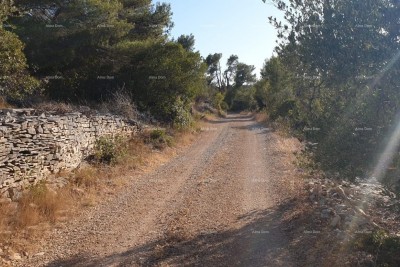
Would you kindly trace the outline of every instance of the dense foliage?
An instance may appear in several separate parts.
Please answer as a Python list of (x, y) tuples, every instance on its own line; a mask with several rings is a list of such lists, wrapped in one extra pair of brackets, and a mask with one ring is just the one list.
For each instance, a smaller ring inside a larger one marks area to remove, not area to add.
[[(43, 83), (45, 97), (55, 100), (88, 104), (106, 101), (117, 92), (131, 96), (139, 109), (151, 111), (158, 119), (183, 126), (190, 124), (187, 120), (189, 105), (199, 93), (203, 91), (206, 85), (204, 74), (206, 68), (199, 53), (194, 50), (194, 35), (183, 35), (176, 40), (170, 39), (168, 34), (173, 24), (170, 4), (162, 3), (152, 4), (150, 0), (114, 0), (108, 1), (94, 0), (80, 1), (76, 0), (38, 1), (15, 0), (16, 10), (6, 22), (13, 27), (5, 30), (5, 36), (18, 37), (26, 44), (24, 51), (29, 64), (30, 73)], [(12, 47), (13, 53), (22, 53), (23, 43), (6, 43)], [(19, 59), (21, 67), (26, 67), (25, 61)], [(25, 86), (24, 90), (30, 89)]]
[[(318, 144), (312, 154), (315, 159), (324, 169), (354, 176), (358, 175), (363, 176), (372, 170), (382, 152), (393, 129), (399, 122), (396, 117), (400, 107), (399, 75), (400, 71), (400, 36), (399, 32), (400, 2), (392, 0), (375, 0), (331, 1), (327, 0), (309, 1), (275, 1), (276, 6), (284, 12), (286, 21), (282, 22), (271, 16), (270, 21), (279, 31), (280, 44), (276, 49), (277, 55), (266, 62), (262, 72), (263, 79), (268, 82), (267, 99), (267, 107), (273, 118), (287, 121), (297, 133)], [(400, 174), (397, 166), (390, 165), (385, 175), (394, 177)]]
[[(221, 67), (221, 63), (222, 53), (209, 54), (205, 60), (208, 67), (207, 70), (207, 78), (208, 86), (214, 89), (213, 97), (214, 101), (214, 106), (219, 109), (230, 109), (234, 111), (249, 110), (254, 110), (258, 107), (254, 96), (255, 90), (253, 84), (257, 81), (256, 76), (254, 73), (256, 67), (240, 62), (237, 55), (231, 55), (228, 59), (226, 65), (226, 69), (223, 71)], [(221, 96), (223, 96), (223, 101), (221, 100)]]
[(27, 64), (25, 56), (23, 52), (24, 46), (18, 36), (8, 30), (10, 26), (5, 22), (7, 18), (13, 10), (10, 1), (1, 0), (0, 3), (0, 75), (0, 97), (4, 97), (13, 100), (17, 100), (34, 91), (38, 86), (38, 81), (29, 75), (27, 68)]

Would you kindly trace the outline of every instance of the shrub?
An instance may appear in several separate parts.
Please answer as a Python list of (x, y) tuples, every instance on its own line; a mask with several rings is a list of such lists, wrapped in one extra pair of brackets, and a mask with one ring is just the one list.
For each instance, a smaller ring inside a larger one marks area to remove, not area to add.
[(249, 110), (253, 110), (257, 109), (257, 102), (254, 97), (255, 93), (255, 88), (253, 87), (244, 86), (239, 88), (235, 91), (235, 94), (232, 103), (231, 109), (235, 111)]
[(24, 45), (17, 35), (2, 28), (2, 22), (0, 19), (0, 95), (13, 100), (21, 100), (37, 90), (39, 86), (39, 81), (29, 75), (27, 68), (28, 67), (26, 58), (23, 52)]
[(100, 107), (101, 111), (110, 113), (122, 116), (132, 120), (134, 120), (138, 119), (138, 112), (136, 106), (133, 102), (131, 97), (126, 93), (122, 91), (119, 91), (114, 93), (110, 101), (102, 103)]
[(51, 112), (57, 114), (62, 114), (75, 112), (79, 108), (69, 103), (60, 102), (52, 101), (47, 101), (45, 102), (41, 102), (37, 104), (33, 105), (33, 106), (39, 113), (42, 112)]
[(126, 153), (126, 147), (123, 145), (126, 143), (124, 139), (120, 137), (111, 138), (113, 137), (101, 137), (96, 141), (95, 146), (94, 158), (96, 162), (108, 164), (116, 164), (120, 158), (124, 156)]
[(166, 131), (167, 130), (161, 129), (154, 129), (156, 130), (152, 130), (149, 135), (148, 142), (152, 144), (154, 148), (158, 149), (162, 149), (166, 147), (166, 146), (170, 146), (173, 144), (173, 140), (172, 136), (168, 135)]
[(354, 241), (354, 245), (356, 249), (365, 251), (375, 256), (376, 266), (400, 266), (400, 256), (398, 252), (400, 251), (400, 238), (396, 236), (391, 236), (383, 230), (376, 230), (370, 234), (363, 237), (359, 238)]
[(224, 101), (222, 102), (221, 102), (220, 106), (223, 111), (227, 111), (229, 109), (229, 105)]
[(217, 92), (219, 93), (216, 93), (213, 99), (213, 104), (214, 108), (217, 108), (218, 110), (222, 109), (222, 104), (224, 100), (225, 96), (221, 92)]
[(180, 99), (180, 98), (176, 100), (171, 109), (172, 110), (171, 114), (173, 119), (173, 127), (179, 130), (181, 130), (189, 128), (193, 125), (193, 119), (191, 115), (189, 110), (190, 110), (188, 106)]
[(276, 120), (279, 117), (287, 117), (291, 115), (291, 113), (295, 107), (296, 103), (294, 100), (287, 99), (289, 100), (284, 100), (276, 109), (271, 112), (271, 118), (272, 120)]

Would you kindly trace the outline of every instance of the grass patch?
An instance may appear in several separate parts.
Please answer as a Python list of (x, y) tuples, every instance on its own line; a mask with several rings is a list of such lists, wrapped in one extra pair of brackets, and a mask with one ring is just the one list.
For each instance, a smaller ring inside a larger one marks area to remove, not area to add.
[(95, 168), (90, 166), (91, 167), (86, 167), (78, 170), (74, 173), (73, 178), (72, 180), (74, 185), (78, 187), (90, 188), (96, 186), (99, 178), (99, 170)]
[(54, 223), (57, 218), (58, 212), (67, 208), (69, 203), (70, 203), (70, 199), (65, 191), (60, 190), (59, 193), (48, 189), (44, 183), (40, 183), (34, 186), (25, 194), (21, 198), (18, 202), (19, 208), (16, 219), (17, 224), (22, 227), (37, 224), (41, 222), (50, 222)]
[(128, 170), (135, 169), (144, 163), (146, 158), (150, 155), (151, 149), (147, 144), (146, 146), (145, 140), (141, 137), (133, 138), (125, 142), (124, 147), (124, 155), (119, 158), (118, 164), (115, 169), (120, 170)]

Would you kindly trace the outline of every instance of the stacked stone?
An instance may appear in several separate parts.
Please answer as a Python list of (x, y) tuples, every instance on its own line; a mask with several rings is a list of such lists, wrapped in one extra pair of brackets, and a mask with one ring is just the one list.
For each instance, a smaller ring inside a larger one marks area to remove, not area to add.
[(43, 114), (37, 117), (32, 109), (9, 109), (0, 111), (0, 197), (9, 197), (9, 190), (20, 190), (45, 178), (51, 173), (56, 173), (62, 170), (74, 170), (92, 151), (96, 141), (99, 137), (121, 135), (126, 136), (138, 134), (139, 128), (136, 122), (126, 120), (120, 117), (111, 115), (97, 115), (87, 116), (80, 113), (73, 113), (62, 115), (55, 115)]

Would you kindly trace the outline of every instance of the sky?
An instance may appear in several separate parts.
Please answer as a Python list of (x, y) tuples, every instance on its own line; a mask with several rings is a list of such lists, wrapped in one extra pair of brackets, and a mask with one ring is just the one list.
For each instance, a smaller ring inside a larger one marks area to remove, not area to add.
[(276, 30), (268, 23), (268, 16), (275, 16), (281, 19), (283, 16), (272, 4), (264, 3), (260, 0), (164, 0), (161, 2), (166, 2), (171, 4), (173, 15), (173, 21), (175, 25), (171, 33), (175, 39), (182, 34), (193, 34), (196, 40), (195, 49), (199, 51), (204, 58), (211, 53), (223, 53), (221, 65), (224, 70), (227, 58), (233, 54), (238, 55), (239, 61), (256, 67), (256, 73), (258, 77), (261, 69), (265, 60), (273, 55), (273, 50), (276, 45)]

